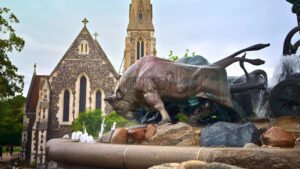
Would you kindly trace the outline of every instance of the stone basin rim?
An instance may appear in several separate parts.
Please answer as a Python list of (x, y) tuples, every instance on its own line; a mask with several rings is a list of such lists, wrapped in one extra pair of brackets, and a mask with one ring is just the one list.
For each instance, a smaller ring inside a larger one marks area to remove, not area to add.
[[(98, 143), (92, 144), (75, 142), (71, 140), (63, 139), (53, 139), (47, 142), (46, 149), (48, 160), (56, 161), (59, 165), (78, 166), (85, 166), (82, 168), (147, 168), (164, 163), (172, 163), (176, 162), (178, 163), (191, 160), (197, 160), (209, 162), (219, 162), (247, 168), (262, 168), (266, 167), (271, 168), (278, 168), (278, 166), (288, 168), (300, 168), (300, 151), (295, 149), (287, 148), (277, 148), (273, 149), (267, 148), (231, 148), (209, 147), (196, 147), (192, 146), (186, 147), (177, 146), (135, 145), (106, 144), (102, 143)], [(263, 163), (268, 160), (268, 165)]]

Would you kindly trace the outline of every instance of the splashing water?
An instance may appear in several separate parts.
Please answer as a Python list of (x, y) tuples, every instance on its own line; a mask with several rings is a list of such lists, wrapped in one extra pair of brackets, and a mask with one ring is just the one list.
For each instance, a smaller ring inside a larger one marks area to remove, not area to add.
[(106, 125), (105, 124), (105, 117), (106, 117), (105, 115), (101, 124), (101, 130), (100, 128), (99, 138), (103, 136), (103, 133)]
[(116, 122), (113, 122), (113, 124), (111, 128), (111, 130), (115, 130), (116, 126)]
[[(270, 89), (274, 87), (281, 81), (287, 79), (290, 74), (293, 73), (300, 73), (300, 56), (294, 55), (291, 55), (287, 56), (282, 56), (279, 63), (275, 68), (272, 78), (271, 77), (270, 82), (268, 88), (270, 88)], [(269, 106), (270, 106), (268, 101), (263, 104), (264, 103), (261, 103), (262, 107), (260, 111), (257, 113), (257, 117), (265, 117), (268, 112)]]
[(94, 143), (94, 140), (92, 136), (88, 134), (84, 125), (83, 123), (84, 131), (84, 132), (79, 131), (73, 132), (72, 131), (72, 135), (71, 139), (74, 140), (78, 140), (83, 143)]
[(291, 73), (300, 73), (300, 56), (294, 55), (290, 55), (288, 56), (282, 56), (280, 62), (278, 66), (276, 66), (273, 76), (270, 80), (270, 84), (269, 87), (273, 87), (281, 81), (287, 78), (287, 76)]

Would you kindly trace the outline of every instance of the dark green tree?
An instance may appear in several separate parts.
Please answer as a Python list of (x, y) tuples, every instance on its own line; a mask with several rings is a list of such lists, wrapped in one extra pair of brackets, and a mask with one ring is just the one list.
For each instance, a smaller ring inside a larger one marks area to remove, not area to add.
[(0, 145), (7, 145), (5, 144), (12, 145), (20, 145), (21, 143), (22, 128), (23, 118), (23, 105), (26, 99), (22, 96), (20, 95), (6, 100), (0, 100)]
[(1, 99), (13, 96), (18, 93), (22, 93), (23, 87), (24, 87), (23, 76), (17, 74), (18, 68), (12, 64), (7, 54), (15, 50), (19, 52), (23, 49), (25, 43), (23, 39), (15, 34), (15, 31), (11, 25), (15, 23), (19, 23), (19, 21), (16, 16), (12, 13), (10, 11), (8, 8), (0, 8), (0, 32), (1, 36), (0, 41), (0, 99)]

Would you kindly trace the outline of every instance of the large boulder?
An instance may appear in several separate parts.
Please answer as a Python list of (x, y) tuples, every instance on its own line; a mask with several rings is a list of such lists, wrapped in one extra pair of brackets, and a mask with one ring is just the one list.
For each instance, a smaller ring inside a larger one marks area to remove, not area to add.
[(186, 146), (190, 146), (194, 145), (196, 141), (195, 142), (194, 132), (192, 126), (188, 125), (184, 123), (176, 123), (178, 124), (164, 126), (160, 126), (156, 127), (156, 131), (154, 135), (153, 135), (151, 139), (149, 139), (149, 143), (153, 145), (169, 145)]
[(246, 144), (249, 143), (253, 143), (259, 145), (261, 145), (260, 138), (260, 133), (258, 129), (254, 124), (250, 123), (246, 123), (241, 125), (232, 123), (224, 122), (218, 122), (214, 124), (209, 126), (202, 129), (201, 132), (200, 140), (201, 146), (207, 147), (212, 146), (217, 146), (238, 147), (242, 147)]
[(295, 138), (292, 133), (291, 133), (280, 127), (273, 127), (263, 133), (262, 137), (262, 141), (264, 145), (275, 147), (287, 148), (291, 148), (295, 146), (295, 142), (296, 142)]
[(215, 163), (208, 163), (203, 161), (191, 160), (192, 161), (188, 161), (181, 163), (168, 163), (155, 166), (154, 166), (148, 169), (240, 169), (242, 168), (226, 164), (214, 162)]

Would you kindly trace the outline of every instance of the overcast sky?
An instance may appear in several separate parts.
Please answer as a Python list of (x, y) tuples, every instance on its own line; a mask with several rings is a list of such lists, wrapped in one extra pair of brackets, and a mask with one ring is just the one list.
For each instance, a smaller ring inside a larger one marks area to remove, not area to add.
[[(197, 54), (205, 57), (211, 62), (218, 60), (238, 50), (257, 43), (271, 43), (270, 47), (261, 51), (248, 53), (248, 58), (253, 58), (260, 57), (266, 61), (265, 65), (257, 67), (246, 65), (247, 69), (251, 70), (256, 69), (264, 69), (271, 78), (273, 72), (281, 57), (283, 41), (286, 35), (291, 29), (297, 25), (296, 21), (296, 17), (291, 11), (291, 5), (284, 0), (224, 0), (220, 1), (200, 0), (152, 0), (153, 8), (153, 21), (155, 29), (155, 36), (157, 40), (157, 46), (158, 56), (168, 56), (170, 50), (173, 50), (175, 55), (183, 56), (186, 49)], [(129, 5), (132, 0), (43, 0), (0, 0), (0, 7), (8, 7), (19, 18), (20, 23), (14, 26), (18, 35), (24, 38), (26, 43), (22, 52), (9, 54), (12, 61), (19, 69), (19, 74), (25, 75), (25, 81), (24, 96), (27, 92), (33, 72), (33, 66), (36, 61), (37, 64), (37, 74), (45, 75), (49, 75), (79, 33), (83, 26), (82, 19), (86, 17), (89, 21), (87, 27), (91, 33), (98, 32), (98, 40), (117, 71), (119, 70), (125, 46), (126, 29), (128, 24)], [(237, 64), (227, 69), (229, 75), (239, 75), (243, 73)]]

